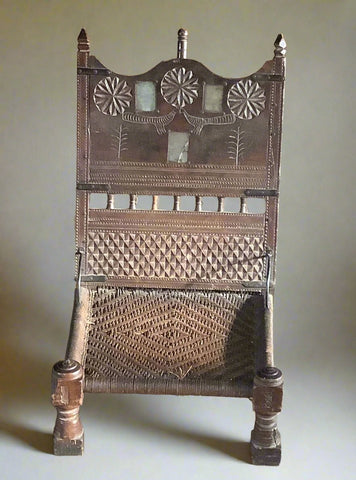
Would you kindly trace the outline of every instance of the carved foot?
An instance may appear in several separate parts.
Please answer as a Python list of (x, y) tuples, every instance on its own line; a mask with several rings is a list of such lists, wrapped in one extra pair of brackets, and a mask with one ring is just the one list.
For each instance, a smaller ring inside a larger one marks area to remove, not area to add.
[(268, 465), (275, 466), (279, 465), (281, 458), (281, 441), (279, 432), (277, 426), (277, 414), (281, 411), (283, 388), (283, 379), (281, 371), (274, 367), (266, 367), (257, 374), (254, 381), (253, 394), (253, 405), (256, 415), (256, 419), (254, 428), (251, 433), (251, 442), (250, 446), (251, 450), (252, 463), (256, 465)]
[(57, 416), (53, 434), (54, 450), (54, 455), (82, 455), (84, 446), (84, 435), (82, 426), (79, 415), (79, 410), (83, 400), (83, 370), (81, 366), (78, 362), (71, 360), (65, 360), (55, 364), (52, 371), (52, 404), (57, 410)]
[(74, 440), (67, 438), (62, 438), (54, 434), (53, 441), (53, 451), (54, 455), (61, 456), (71, 456), (82, 455), (84, 450), (84, 434), (82, 431), (81, 437)]
[[(252, 463), (255, 465), (262, 465), (279, 466), (281, 459), (281, 444), (280, 435), (278, 429), (273, 427), (270, 422), (273, 422), (276, 426), (276, 422), (269, 417), (264, 418), (256, 415), (256, 422), (254, 430), (251, 433), (251, 441), (250, 446)], [(261, 427), (263, 423), (268, 423), (270, 430), (268, 431), (261, 431)]]

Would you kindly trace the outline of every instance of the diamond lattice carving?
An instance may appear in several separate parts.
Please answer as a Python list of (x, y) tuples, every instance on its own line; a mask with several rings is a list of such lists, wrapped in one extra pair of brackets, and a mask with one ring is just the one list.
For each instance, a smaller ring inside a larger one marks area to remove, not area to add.
[(261, 237), (255, 236), (245, 236), (175, 233), (148, 233), (106, 232), (88, 232), (88, 273), (96, 275), (104, 274), (109, 277), (162, 278), (192, 280), (225, 280), (258, 281), (262, 280), (263, 266), (263, 241)]

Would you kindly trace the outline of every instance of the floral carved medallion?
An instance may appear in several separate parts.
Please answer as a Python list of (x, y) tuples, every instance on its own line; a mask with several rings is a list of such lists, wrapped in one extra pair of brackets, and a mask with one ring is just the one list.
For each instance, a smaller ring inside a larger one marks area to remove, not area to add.
[(117, 116), (118, 114), (122, 114), (127, 107), (129, 107), (132, 97), (131, 90), (126, 81), (122, 81), (117, 77), (107, 77), (99, 81), (94, 90), (94, 102), (99, 111), (107, 115)]
[(228, 92), (227, 102), (232, 112), (240, 119), (249, 120), (259, 115), (264, 110), (266, 97), (264, 91), (256, 81), (248, 80), (242, 80), (233, 85)]
[(198, 92), (199, 86), (197, 78), (195, 78), (193, 72), (182, 67), (175, 68), (167, 72), (164, 76), (161, 82), (161, 93), (166, 102), (179, 109), (180, 110), (186, 105), (191, 104), (198, 96)]

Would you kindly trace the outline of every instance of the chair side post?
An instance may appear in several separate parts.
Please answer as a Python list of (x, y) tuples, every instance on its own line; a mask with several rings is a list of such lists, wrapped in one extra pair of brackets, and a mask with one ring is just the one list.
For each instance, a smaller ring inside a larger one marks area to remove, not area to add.
[(52, 404), (57, 410), (57, 416), (53, 435), (55, 455), (79, 455), (83, 454), (84, 438), (83, 428), (79, 416), (79, 410), (83, 400), (83, 368), (78, 362), (68, 359), (55, 364), (52, 371)]
[(277, 425), (277, 416), (282, 407), (283, 385), (283, 377), (281, 371), (274, 367), (267, 367), (257, 373), (254, 380), (253, 393), (253, 408), (256, 415), (255, 426), (251, 433), (251, 451), (252, 463), (256, 465), (270, 465), (275, 466), (279, 465), (281, 458), (281, 440)]

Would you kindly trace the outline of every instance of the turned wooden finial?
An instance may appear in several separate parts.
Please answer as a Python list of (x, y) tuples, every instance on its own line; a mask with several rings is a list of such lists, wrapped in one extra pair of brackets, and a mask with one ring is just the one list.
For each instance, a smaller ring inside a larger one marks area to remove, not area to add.
[(286, 55), (286, 49), (287, 45), (285, 40), (283, 34), (278, 34), (278, 35), (274, 43), (275, 48), (274, 52), (274, 56), (277, 57), (285, 57)]
[(182, 28), (178, 31), (177, 56), (177, 58), (181, 59), (185, 59), (187, 55), (187, 47), (188, 31)]
[(86, 31), (84, 30), (86, 29), (82, 28), (78, 36), (78, 50), (81, 51), (89, 51), (90, 46)]

